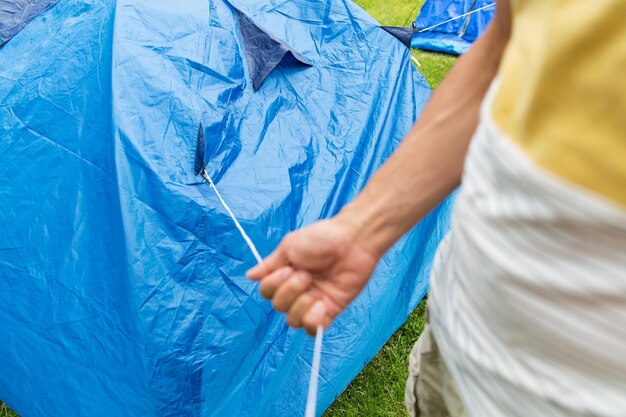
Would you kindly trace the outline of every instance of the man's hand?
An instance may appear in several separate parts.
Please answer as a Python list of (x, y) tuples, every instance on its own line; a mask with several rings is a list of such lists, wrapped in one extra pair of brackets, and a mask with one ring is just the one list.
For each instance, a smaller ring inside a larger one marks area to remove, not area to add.
[(269, 256), (263, 263), (249, 271), (247, 275), (250, 279), (260, 281), (260, 293), (267, 299), (271, 299), (275, 310), (287, 313), (287, 323), (294, 328), (304, 327), (312, 336), (319, 325), (326, 327), (356, 298), (368, 281), (379, 259), (357, 242), (357, 227), (337, 217), (330, 220), (322, 221), (286, 236), (274, 253)]

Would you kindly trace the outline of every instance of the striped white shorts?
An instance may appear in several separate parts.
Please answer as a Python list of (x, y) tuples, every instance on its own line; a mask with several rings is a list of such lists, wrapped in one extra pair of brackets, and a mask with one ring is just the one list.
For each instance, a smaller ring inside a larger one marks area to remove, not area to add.
[(553, 175), (539, 167), (511, 140), (498, 129), (490, 116), (492, 89), (483, 103), (480, 125), (471, 144), (465, 167), (462, 190), (456, 203), (452, 231), (440, 247), (431, 279), (430, 320), (432, 331), (468, 414), (473, 417), (584, 416), (626, 417), (626, 209)]

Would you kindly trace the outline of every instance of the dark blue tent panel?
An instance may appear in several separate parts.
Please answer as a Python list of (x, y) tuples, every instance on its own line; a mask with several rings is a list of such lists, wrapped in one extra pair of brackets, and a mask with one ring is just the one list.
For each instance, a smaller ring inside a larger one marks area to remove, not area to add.
[[(418, 32), (413, 36), (412, 47), (425, 50), (453, 54), (463, 54), (471, 45), (484, 31), (492, 19), (495, 12), (495, 0), (426, 0), (415, 23)], [(449, 20), (452, 20), (444, 24), (440, 24)], [(466, 14), (467, 16), (459, 17)]]
[(412, 37), (414, 33), (414, 29), (412, 28), (395, 27), (389, 26), (383, 26), (382, 28), (386, 31), (392, 35), (408, 48), (410, 49), (411, 45)]
[[(194, 416), (297, 416), (303, 414), (314, 342), (301, 331), (292, 331), (244, 276), (255, 261), (210, 186), (195, 173), (205, 167), (263, 255), (269, 254), (287, 232), (332, 215), (352, 199), (408, 132), (431, 93), (426, 82), (410, 63), (410, 52), (357, 6), (347, 0), (302, 3), (279, 0), (62, 0), (30, 22), (0, 51), (0, 397), (25, 417), (74, 416)], [(326, 408), (393, 334), (424, 295), (435, 248), (448, 229), (449, 200), (415, 228), (385, 256), (367, 289), (328, 331), (323, 348), (319, 411)]]
[(33, 19), (54, 5), (59, 0), (0, 0), (0, 47), (14, 36)]
[(247, 16), (236, 8), (237, 21), (242, 38), (243, 45), (250, 76), (253, 82), (253, 87), (255, 91), (259, 89), (261, 84), (274, 69), (280, 64), (292, 58), (290, 62), (296, 62), (310, 67), (311, 63), (283, 42), (274, 38), (266, 31), (260, 28)]

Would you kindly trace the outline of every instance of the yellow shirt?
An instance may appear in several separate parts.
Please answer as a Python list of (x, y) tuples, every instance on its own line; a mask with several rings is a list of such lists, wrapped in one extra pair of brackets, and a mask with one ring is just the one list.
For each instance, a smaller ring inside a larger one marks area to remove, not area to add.
[(492, 111), (494, 119), (503, 131), (520, 145), (535, 162), (552, 173), (621, 204), (626, 205), (626, 0), (513, 0), (513, 33), (499, 72), (500, 86), (493, 103)]

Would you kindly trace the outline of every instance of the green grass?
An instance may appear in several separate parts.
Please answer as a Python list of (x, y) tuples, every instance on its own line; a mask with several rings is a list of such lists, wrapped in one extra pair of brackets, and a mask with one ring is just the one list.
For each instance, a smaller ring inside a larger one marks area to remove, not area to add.
[(409, 26), (415, 19), (418, 13), (425, 0), (352, 0), (364, 9), (380, 23), (387, 26)]
[(326, 412), (323, 417), (396, 417), (405, 415), (403, 402), (405, 385), (408, 374), (408, 355), (424, 326), (425, 301), (423, 301), (413, 313), (405, 325), (400, 328), (377, 355), (338, 398)]
[(420, 65), (418, 68), (433, 89), (439, 86), (441, 82), (456, 61), (457, 58), (453, 56), (443, 54), (427, 52), (418, 50), (412, 50), (412, 54), (418, 61)]
[(0, 417), (20, 417), (15, 413), (9, 408), (4, 403), (0, 402)]
[[(337, 399), (324, 415), (324, 417), (388, 417), (405, 416), (403, 401), (405, 381), (408, 375), (408, 356), (413, 344), (423, 329), (424, 321), (425, 303), (422, 302), (404, 325), (388, 342), (378, 354)], [(383, 25), (396, 26), (407, 26), (415, 19), (424, 0), (355, 0), (358, 4), (366, 10)], [(412, 52), (420, 64), (419, 69), (433, 89), (439, 85), (456, 60), (456, 58), (446, 55), (413, 50)], [(19, 417), (4, 404), (0, 400), (0, 417)]]

